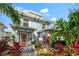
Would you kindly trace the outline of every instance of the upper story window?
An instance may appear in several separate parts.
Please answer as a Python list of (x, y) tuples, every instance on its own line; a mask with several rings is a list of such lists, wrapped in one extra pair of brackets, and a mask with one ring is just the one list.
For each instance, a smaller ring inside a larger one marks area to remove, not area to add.
[(42, 29), (45, 28), (45, 24), (42, 24)]
[(23, 23), (23, 26), (28, 26), (28, 24), (27, 23)]
[(29, 21), (26, 19), (24, 19), (23, 22), (23, 26), (28, 26), (29, 25)]

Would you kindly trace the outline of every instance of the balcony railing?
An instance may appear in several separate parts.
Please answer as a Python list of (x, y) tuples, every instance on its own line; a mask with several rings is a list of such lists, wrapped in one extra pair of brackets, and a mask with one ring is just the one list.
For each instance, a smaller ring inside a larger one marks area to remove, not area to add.
[(28, 28), (28, 23), (23, 23), (23, 26), (27, 26)]

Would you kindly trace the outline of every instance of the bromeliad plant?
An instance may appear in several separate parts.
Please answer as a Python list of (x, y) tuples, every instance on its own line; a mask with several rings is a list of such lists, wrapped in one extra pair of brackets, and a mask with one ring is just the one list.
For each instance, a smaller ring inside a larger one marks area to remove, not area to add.
[(10, 51), (10, 54), (13, 56), (20, 56), (21, 54), (21, 47), (20, 42), (14, 42), (12, 47), (11, 45)]

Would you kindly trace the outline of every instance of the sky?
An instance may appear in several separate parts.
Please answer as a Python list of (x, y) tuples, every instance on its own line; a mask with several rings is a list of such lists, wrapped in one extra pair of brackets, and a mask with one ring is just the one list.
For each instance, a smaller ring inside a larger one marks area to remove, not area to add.
[[(43, 17), (49, 20), (55, 21), (56, 20), (60, 18), (64, 18), (66, 21), (68, 19), (69, 9), (71, 9), (75, 6), (76, 8), (75, 4), (68, 3), (70, 4), (66, 3), (13, 3), (13, 7), (17, 9), (24, 10), (32, 10), (39, 13), (43, 14)], [(12, 22), (10, 18), (3, 14), (0, 14), (0, 20), (6, 25), (10, 32), (11, 31), (12, 31), (10, 24), (12, 24)]]

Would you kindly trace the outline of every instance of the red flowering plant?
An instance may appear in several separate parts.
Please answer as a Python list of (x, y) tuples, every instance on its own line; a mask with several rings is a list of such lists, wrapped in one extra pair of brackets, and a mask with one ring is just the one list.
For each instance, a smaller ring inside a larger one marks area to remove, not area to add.
[(14, 42), (10, 49), (10, 54), (13, 56), (20, 56), (21, 54), (21, 43), (19, 42)]
[(76, 54), (79, 55), (79, 41), (75, 40), (72, 45), (72, 48), (74, 48)]

